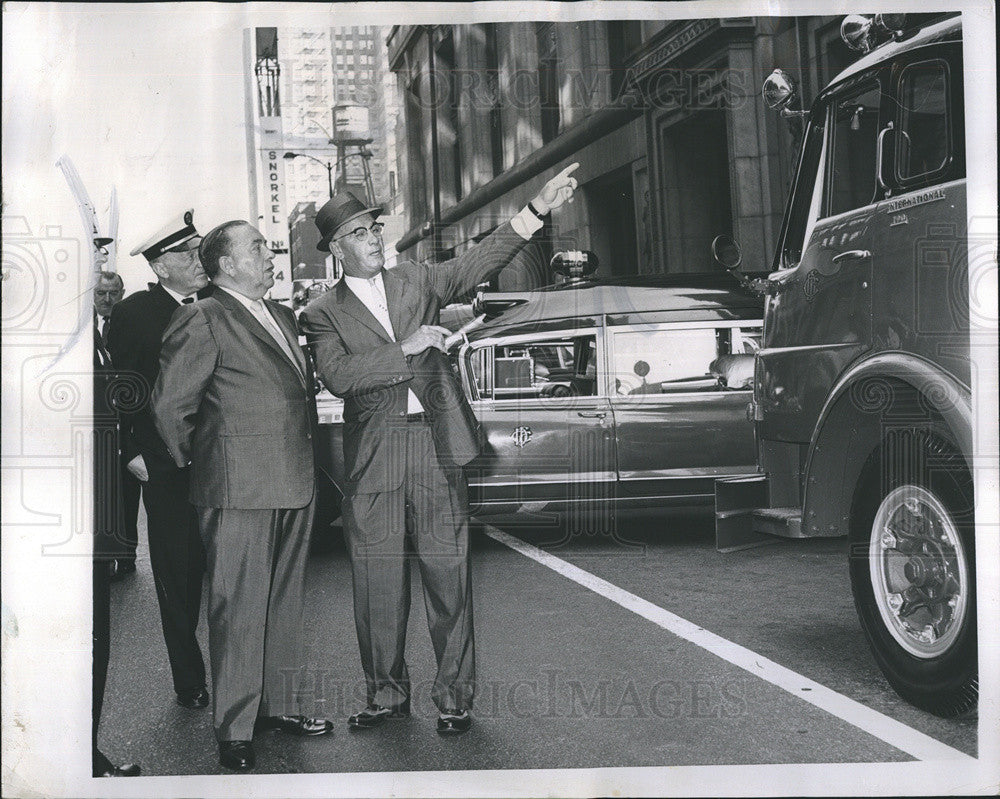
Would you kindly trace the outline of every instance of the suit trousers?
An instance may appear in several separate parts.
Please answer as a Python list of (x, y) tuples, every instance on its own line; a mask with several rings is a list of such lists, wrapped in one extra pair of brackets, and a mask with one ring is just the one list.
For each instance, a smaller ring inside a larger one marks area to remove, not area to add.
[(302, 626), (306, 559), (315, 503), (311, 502), (304, 508), (267, 510), (218, 508), (198, 508), (198, 517), (208, 559), (209, 589), (208, 627), (213, 689), (213, 712), (217, 740), (251, 740), (256, 717), (297, 714), (293, 684), (303, 664)]
[(369, 703), (395, 708), (410, 698), (410, 682), (404, 654), (406, 632), (410, 606), (410, 565), (406, 553), (407, 521), (421, 574), (427, 619), (438, 668), (431, 695), (438, 708), (471, 708), (474, 692), (475, 668), (472, 593), (470, 579), (467, 486), (461, 467), (444, 468), (438, 461), (430, 427), (423, 422), (404, 421), (386, 431), (387, 442), (398, 457), (405, 457), (404, 485), (394, 491), (352, 494), (344, 502), (344, 519), (353, 577), (355, 620)]
[(126, 468), (126, 464), (122, 461), (120, 470), (121, 476), (121, 498), (123, 518), (121, 525), (121, 545), (123, 550), (122, 555), (117, 559), (135, 562), (138, 541), (137, 520), (142, 483)]
[(143, 502), (147, 512), (149, 553), (160, 611), (163, 632), (171, 668), (174, 690), (179, 693), (193, 690), (206, 685), (206, 675), (203, 657), (196, 637), (201, 601), (202, 582), (205, 566), (203, 545), (199, 536), (196, 512), (188, 500), (188, 470), (172, 468), (152, 470), (142, 490)]
[(96, 557), (93, 562), (92, 626), (93, 648), (92, 679), (92, 753), (95, 771), (99, 765), (97, 757), (97, 742), (110, 656), (110, 594), (109, 561)]

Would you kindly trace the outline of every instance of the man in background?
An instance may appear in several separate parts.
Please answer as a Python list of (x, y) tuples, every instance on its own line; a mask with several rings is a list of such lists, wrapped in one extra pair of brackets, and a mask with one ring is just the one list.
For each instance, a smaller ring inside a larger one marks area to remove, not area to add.
[[(110, 566), (121, 552), (120, 511), (118, 500), (119, 464), (117, 414), (111, 400), (115, 375), (109, 355), (97, 324), (102, 309), (109, 313), (113, 303), (106, 298), (117, 296), (121, 300), (121, 282), (114, 273), (101, 271), (94, 291), (95, 313), (92, 414), (94, 435), (93, 461), (94, 475), (93, 526), (94, 524), (92, 618), (93, 657), (92, 674), (92, 776), (136, 777), (141, 769), (135, 764), (114, 765), (98, 748), (98, 736), (110, 656), (111, 631), (110, 624)], [(113, 240), (97, 237), (94, 241), (96, 266), (101, 267), (107, 262), (107, 254), (103, 248)]]
[[(135, 572), (136, 552), (138, 540), (137, 521), (141, 484), (127, 468), (124, 460), (119, 457), (119, 488), (114, 503), (118, 512), (118, 531), (119, 541), (118, 556), (109, 560), (110, 578), (117, 581), (127, 575)], [(107, 368), (110, 363), (110, 354), (107, 348), (111, 314), (113, 307), (124, 297), (124, 283), (118, 273), (101, 270), (93, 292), (94, 312), (95, 371), (98, 367), (96, 358), (102, 361), (101, 368)], [(108, 256), (106, 246), (113, 240), (106, 238), (98, 238), (94, 240), (96, 251), (96, 263), (100, 268), (106, 264)]]
[(158, 280), (113, 306), (108, 336), (108, 347), (116, 373), (124, 379), (136, 378), (137, 393), (128, 404), (119, 403), (122, 458), (128, 470), (143, 484), (142, 497), (147, 516), (150, 559), (177, 703), (187, 708), (198, 709), (208, 706), (205, 665), (196, 636), (200, 607), (204, 558), (195, 512), (188, 500), (188, 469), (175, 465), (154, 425), (148, 401), (158, 374), (162, 334), (175, 310), (183, 304), (192, 304), (209, 282), (198, 258), (200, 238), (193, 224), (193, 211), (189, 210), (157, 231), (130, 253), (145, 257)]

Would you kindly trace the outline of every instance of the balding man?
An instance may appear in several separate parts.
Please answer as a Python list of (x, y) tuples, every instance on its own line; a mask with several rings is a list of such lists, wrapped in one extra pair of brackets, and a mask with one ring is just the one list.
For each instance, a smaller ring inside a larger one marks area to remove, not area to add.
[(176, 466), (155, 427), (147, 400), (158, 375), (162, 334), (175, 310), (183, 304), (193, 304), (209, 282), (198, 258), (199, 235), (193, 224), (193, 211), (187, 211), (157, 231), (131, 252), (133, 256), (142, 254), (159, 280), (117, 304), (112, 311), (107, 344), (116, 373), (126, 379), (138, 379), (142, 388), (137, 407), (120, 408), (122, 458), (130, 472), (143, 483), (142, 498), (147, 513), (149, 553), (177, 703), (192, 710), (208, 707), (205, 663), (196, 636), (200, 607), (204, 558), (195, 512), (188, 499), (189, 470)]
[(302, 736), (324, 735), (333, 729), (329, 721), (300, 715), (292, 697), (292, 679), (301, 665), (305, 566), (314, 505), (314, 445), (316, 418), (312, 371), (298, 343), (298, 331), (292, 310), (263, 298), (274, 282), (273, 254), (259, 231), (245, 221), (230, 221), (212, 230), (200, 245), (201, 260), (216, 289), (212, 297), (177, 311), (164, 334), (159, 377), (151, 400), (157, 427), (178, 469), (191, 464), (190, 500), (196, 507), (208, 559), (209, 591), (208, 625), (214, 699), (214, 723), (221, 765), (242, 772), (255, 766), (254, 735), (272, 730)]
[[(115, 554), (109, 561), (110, 579), (117, 580), (135, 572), (136, 552), (138, 540), (137, 517), (141, 488), (141, 483), (126, 467), (125, 463), (120, 457), (120, 493), (115, 491), (116, 542), (118, 546)], [(110, 327), (110, 317), (114, 306), (124, 298), (124, 284), (121, 276), (114, 272), (101, 270), (93, 291), (95, 373), (101, 371), (110, 372), (112, 366), (110, 353), (107, 347)], [(113, 240), (108, 238), (95, 238), (95, 261), (99, 267), (107, 263), (108, 255), (106, 247)]]

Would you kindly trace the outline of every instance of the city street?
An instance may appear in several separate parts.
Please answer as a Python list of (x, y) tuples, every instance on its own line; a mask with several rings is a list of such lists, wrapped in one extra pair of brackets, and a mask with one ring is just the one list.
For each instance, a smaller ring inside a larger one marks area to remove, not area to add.
[[(676, 511), (668, 515), (621, 521), (617, 537), (589, 537), (539, 549), (546, 533), (513, 524), (476, 530), (473, 553), (478, 677), (474, 727), (463, 737), (443, 739), (434, 732), (436, 711), (430, 699), (433, 659), (416, 568), (407, 655), (413, 687), (413, 716), (370, 731), (349, 731), (345, 718), (364, 704), (362, 675), (353, 626), (350, 569), (342, 546), (312, 556), (308, 572), (306, 671), (290, 680), (290, 690), (300, 692), (304, 711), (335, 720), (331, 737), (298, 740), (273, 733), (256, 739), (259, 773), (588, 768), (625, 766), (885, 762), (973, 757), (977, 748), (976, 719), (941, 720), (910, 707), (890, 689), (872, 659), (854, 612), (845, 563), (845, 542), (838, 540), (790, 541), (725, 555), (715, 552), (711, 513)], [(225, 774), (218, 764), (209, 710), (185, 710), (174, 703), (145, 544), (141, 539), (139, 572), (112, 586), (112, 660), (100, 740), (102, 749), (116, 760), (137, 760), (146, 775)]]

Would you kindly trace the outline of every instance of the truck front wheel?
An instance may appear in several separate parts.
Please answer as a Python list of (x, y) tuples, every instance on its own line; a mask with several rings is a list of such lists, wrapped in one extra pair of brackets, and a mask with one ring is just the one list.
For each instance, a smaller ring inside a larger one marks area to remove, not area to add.
[(978, 681), (972, 476), (959, 451), (941, 435), (924, 431), (908, 430), (889, 434), (868, 458), (855, 491), (850, 528), (850, 575), (856, 608), (876, 661), (891, 685), (902, 697), (918, 707), (939, 716), (954, 716), (973, 710), (978, 700)]

